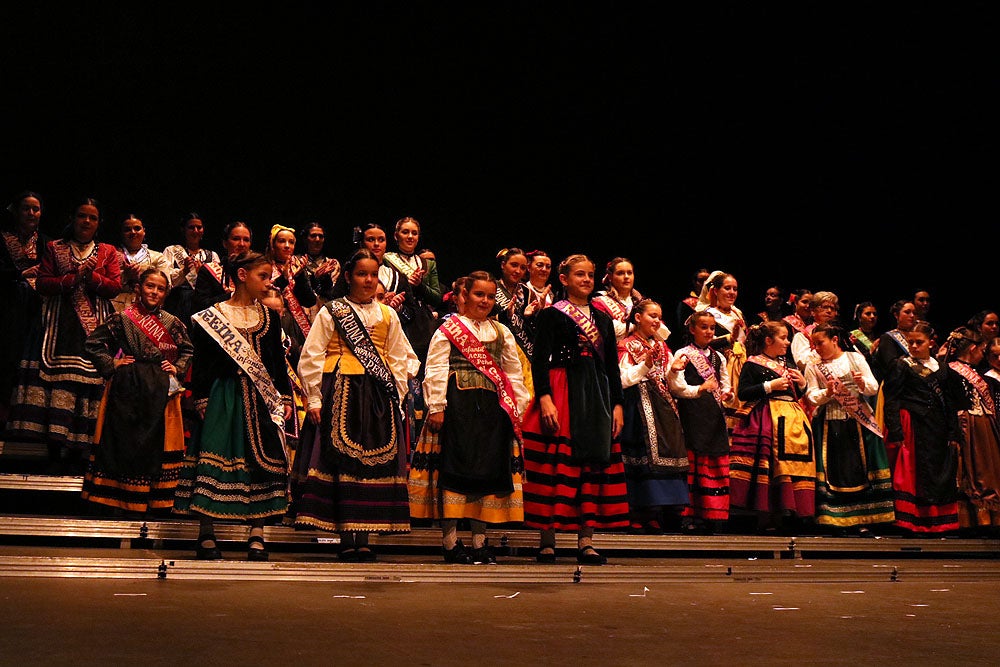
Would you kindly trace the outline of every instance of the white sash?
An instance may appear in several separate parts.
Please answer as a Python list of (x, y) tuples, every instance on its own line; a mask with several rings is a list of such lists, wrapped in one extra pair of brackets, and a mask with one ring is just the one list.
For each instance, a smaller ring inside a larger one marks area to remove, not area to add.
[(202, 327), (239, 366), (248, 376), (264, 401), (272, 421), (276, 426), (283, 445), (285, 441), (284, 424), (284, 406), (282, 397), (275, 387), (268, 371), (252, 346), (217, 307), (213, 306), (192, 315), (192, 321)]

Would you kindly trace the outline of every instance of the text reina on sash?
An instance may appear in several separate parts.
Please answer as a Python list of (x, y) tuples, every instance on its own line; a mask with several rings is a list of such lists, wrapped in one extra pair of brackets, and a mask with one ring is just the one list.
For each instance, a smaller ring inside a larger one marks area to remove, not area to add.
[(226, 345), (232, 345), (233, 352), (240, 352), (242, 345), (242, 337), (230, 329), (227, 323), (223, 322), (211, 309), (206, 309), (197, 314), (211, 329), (217, 333)]

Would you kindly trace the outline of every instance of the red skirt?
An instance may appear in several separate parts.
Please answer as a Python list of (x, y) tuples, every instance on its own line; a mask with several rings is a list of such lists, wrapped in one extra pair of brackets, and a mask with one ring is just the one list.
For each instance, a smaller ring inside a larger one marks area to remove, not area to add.
[(539, 407), (536, 400), (531, 403), (524, 417), (523, 424), (525, 470), (524, 493), (524, 526), (541, 530), (578, 531), (584, 528), (603, 529), (628, 528), (630, 523), (626, 479), (620, 443), (616, 438), (612, 443), (609, 463), (578, 463), (572, 457), (572, 440), (570, 436), (570, 412), (565, 369), (550, 369), (550, 384), (559, 419), (559, 432), (546, 435), (541, 428)]
[(958, 502), (934, 503), (918, 496), (915, 446), (909, 411), (900, 410), (900, 419), (904, 437), (902, 444), (898, 448), (894, 466), (892, 483), (894, 494), (895, 525), (915, 533), (941, 533), (959, 530), (959, 515)]

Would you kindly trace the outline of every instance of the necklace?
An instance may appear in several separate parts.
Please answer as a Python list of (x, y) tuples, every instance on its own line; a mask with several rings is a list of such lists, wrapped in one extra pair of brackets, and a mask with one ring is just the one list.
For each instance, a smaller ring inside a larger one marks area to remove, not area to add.
[(70, 240), (68, 243), (70, 247), (72, 255), (76, 261), (81, 262), (85, 260), (95, 252), (97, 248), (96, 244), (92, 241), (84, 243), (74, 240)]
[(224, 301), (217, 304), (237, 328), (246, 330), (256, 325), (260, 319), (257, 302), (253, 302), (247, 305), (234, 304), (228, 301)]

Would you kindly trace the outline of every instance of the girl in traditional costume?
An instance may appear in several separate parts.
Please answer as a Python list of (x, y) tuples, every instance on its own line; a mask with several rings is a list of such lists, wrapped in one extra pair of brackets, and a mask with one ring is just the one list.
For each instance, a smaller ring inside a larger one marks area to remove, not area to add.
[(960, 435), (958, 445), (959, 525), (963, 532), (980, 537), (996, 537), (1000, 532), (1000, 430), (997, 419), (997, 408), (986, 379), (975, 370), (983, 357), (983, 347), (980, 334), (967, 327), (959, 327), (950, 334), (943, 344), (946, 363), (950, 371), (948, 392), (952, 404), (957, 411)]
[(689, 461), (676, 400), (669, 391), (668, 377), (674, 358), (666, 343), (658, 334), (662, 324), (662, 307), (655, 301), (644, 299), (637, 302), (631, 309), (628, 333), (618, 344), (619, 367), (624, 394), (624, 423), (621, 440), (632, 519), (632, 529), (641, 532), (662, 533), (669, 527), (679, 528), (680, 514), (689, 502), (687, 476)]
[(187, 329), (180, 320), (162, 309), (161, 305), (169, 290), (166, 272), (157, 268), (148, 268), (139, 275), (135, 299), (120, 312), (115, 314), (88, 336), (85, 345), (88, 355), (101, 375), (107, 380), (82, 493), (83, 498), (102, 506), (141, 515), (151, 511), (169, 511), (172, 507), (185, 447), (180, 401), (183, 388), (180, 383), (192, 358), (193, 348)]
[(560, 262), (558, 275), (567, 297), (536, 313), (537, 325), (532, 366), (536, 396), (524, 418), (525, 468), (525, 526), (540, 530), (539, 562), (555, 562), (555, 531), (574, 531), (577, 535), (577, 562), (582, 564), (601, 565), (607, 558), (594, 549), (592, 537), (596, 529), (626, 529), (629, 524), (627, 489), (619, 437), (623, 423), (623, 398), (613, 323), (607, 314), (591, 306), (590, 296), (594, 288), (594, 264), (586, 255), (575, 254)]
[(956, 409), (948, 393), (949, 367), (932, 356), (934, 333), (930, 323), (917, 322), (907, 334), (909, 355), (895, 359), (884, 381), (884, 416), (887, 448), (892, 459), (893, 487), (895, 498), (895, 524), (907, 532), (920, 535), (955, 532), (959, 529), (957, 471), (960, 434)]
[(277, 313), (263, 306), (259, 301), (271, 287), (272, 265), (264, 255), (250, 251), (230, 259), (226, 269), (236, 288), (231, 297), (192, 316), (191, 338), (196, 352), (191, 381), (195, 404), (204, 421), (199, 438), (189, 446), (176, 493), (175, 512), (199, 515), (202, 523), (195, 555), (200, 559), (214, 560), (222, 557), (215, 540), (213, 525), (215, 519), (243, 520), (250, 525), (247, 560), (264, 561), (268, 559), (263, 530), (266, 520), (286, 514), (289, 498), (288, 456), (285, 448), (284, 421), (292, 417), (292, 402)]
[(729, 518), (729, 457), (730, 445), (724, 405), (732, 393), (725, 357), (711, 346), (716, 337), (717, 325), (713, 314), (707, 310), (697, 311), (688, 318), (687, 325), (689, 344), (676, 351), (669, 378), (671, 392), (676, 398), (688, 452), (688, 485), (691, 504), (683, 510), (682, 532), (711, 534), (722, 528)]
[(894, 522), (893, 498), (890, 468), (882, 430), (870, 405), (863, 397), (877, 394), (879, 384), (861, 353), (843, 350), (839, 342), (845, 331), (838, 325), (827, 322), (816, 325), (812, 332), (812, 345), (819, 359), (806, 367), (807, 401), (816, 408), (812, 418), (812, 428), (817, 448), (817, 524), (828, 527), (836, 536), (851, 531), (863, 536), (872, 536), (869, 525)]
[(410, 531), (410, 514), (407, 490), (407, 465), (402, 406), (415, 356), (394, 309), (375, 299), (379, 280), (379, 262), (374, 253), (362, 247), (344, 264), (341, 278), (347, 283), (346, 296), (328, 301), (318, 313), (302, 350), (298, 370), (308, 395), (308, 417), (297, 454), (293, 498), (293, 525), (339, 533), (341, 541), (340, 558), (346, 561), (375, 561), (376, 555), (369, 546), (369, 533), (402, 533)]
[[(710, 312), (715, 319), (716, 329), (711, 346), (722, 353), (726, 361), (726, 368), (732, 388), (737, 386), (741, 370), (747, 356), (745, 345), (747, 325), (742, 312), (735, 304), (738, 294), (738, 282), (732, 274), (721, 271), (714, 271), (705, 282), (695, 310)], [(731, 431), (746, 415), (748, 408), (742, 405), (734, 390), (723, 400), (728, 427)]]
[(795, 531), (803, 520), (811, 520), (815, 513), (815, 496), (816, 478), (815, 445), (809, 419), (800, 402), (805, 392), (806, 380), (799, 370), (788, 362), (787, 353), (790, 344), (786, 322), (771, 320), (750, 326), (747, 335), (748, 358), (742, 370), (737, 390), (740, 401), (752, 407), (746, 418), (732, 431), (730, 453), (730, 506), (757, 512), (759, 530), (775, 529), (785, 532)]
[[(495, 304), (496, 279), (485, 271), (476, 271), (463, 282), (462, 309), (458, 314), (447, 317), (431, 339), (424, 382), (428, 414), (415, 450), (409, 474), (410, 516), (441, 521), (444, 560), (449, 563), (495, 564), (496, 558), (486, 539), (487, 524), (521, 523), (524, 519), (523, 496), (524, 464), (521, 451), (521, 417), (530, 399), (524, 384), (513, 333), (504, 325), (489, 317)], [(471, 526), (471, 550), (457, 536), (457, 521), (466, 518)]]

